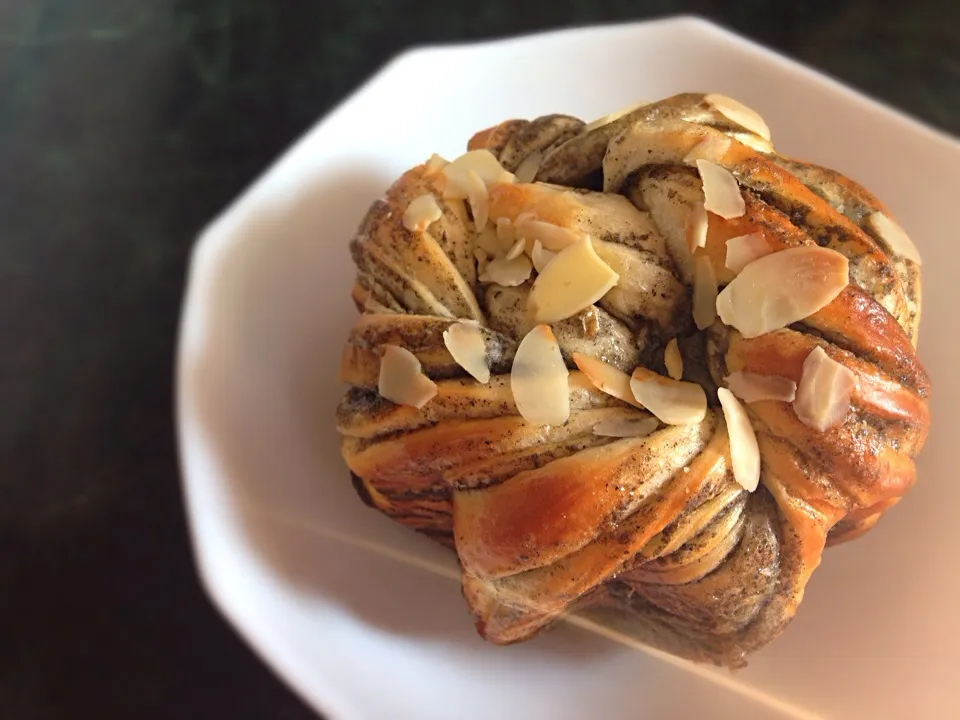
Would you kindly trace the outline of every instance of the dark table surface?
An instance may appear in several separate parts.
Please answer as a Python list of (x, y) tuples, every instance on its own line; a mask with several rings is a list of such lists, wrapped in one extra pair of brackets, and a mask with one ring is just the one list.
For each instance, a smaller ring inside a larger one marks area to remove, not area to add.
[(390, 56), (414, 44), (478, 39), (555, 27), (691, 12), (710, 17), (953, 133), (960, 131), (960, 3), (931, 0), (891, 3), (887, 11), (871, 0), (793, 2), (641, 0), (485, 0), (477, 3), (421, 2), (289, 0), (0, 0), (0, 565), (0, 718), (310, 718), (312, 713), (271, 675), (219, 617), (203, 595), (194, 573), (181, 501), (174, 435), (172, 376), (175, 335), (188, 251), (197, 231), (288, 144)]

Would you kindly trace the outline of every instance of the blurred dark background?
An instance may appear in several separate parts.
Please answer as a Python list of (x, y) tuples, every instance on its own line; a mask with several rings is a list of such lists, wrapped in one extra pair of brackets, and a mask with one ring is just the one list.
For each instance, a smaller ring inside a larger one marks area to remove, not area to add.
[(477, 3), (298, 0), (0, 0), (0, 597), (0, 718), (310, 718), (314, 715), (271, 675), (216, 614), (195, 579), (181, 502), (172, 413), (173, 346), (189, 248), (198, 230), (292, 141), (394, 53), (417, 44), (473, 40), (558, 27), (695, 12), (764, 43), (949, 132), (960, 132), (960, 3), (926, 0), (886, 4), (867, 0), (810, 0), (806, 2), (638, 0), (486, 0)]

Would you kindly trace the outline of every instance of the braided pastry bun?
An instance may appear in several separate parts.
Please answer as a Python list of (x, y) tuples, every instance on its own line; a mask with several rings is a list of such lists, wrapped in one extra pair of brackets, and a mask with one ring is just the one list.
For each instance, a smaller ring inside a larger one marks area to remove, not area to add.
[(461, 563), (463, 592), (482, 637), (498, 644), (525, 640), (572, 610), (603, 614), (645, 642), (688, 658), (733, 666), (778, 635), (795, 613), (825, 546), (862, 535), (910, 488), (928, 427), (928, 380), (914, 353), (920, 312), (919, 255), (880, 201), (837, 172), (776, 154), (762, 117), (723, 95), (682, 94), (589, 123), (562, 114), (507, 122), (474, 135), (466, 154), (449, 163), (436, 156), (403, 174), (370, 209), (350, 247), (358, 272), (352, 298), (361, 312), (343, 353), (341, 377), (350, 387), (337, 412), (343, 454), (360, 495), (369, 505), (455, 550)]

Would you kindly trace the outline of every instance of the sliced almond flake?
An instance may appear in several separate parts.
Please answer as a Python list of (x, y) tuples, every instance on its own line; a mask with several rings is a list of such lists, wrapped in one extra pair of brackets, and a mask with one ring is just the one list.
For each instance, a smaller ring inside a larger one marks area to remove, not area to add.
[(538, 273), (542, 273), (549, 263), (555, 258), (557, 254), (544, 248), (539, 240), (535, 240), (530, 255), (534, 268)]
[(686, 234), (687, 246), (691, 253), (695, 252), (698, 247), (705, 247), (707, 238), (709, 221), (708, 214), (703, 203), (695, 203), (692, 207), (687, 219), (686, 230)]
[(555, 336), (547, 325), (537, 325), (525, 336), (517, 348), (511, 371), (511, 390), (520, 415), (529, 423), (541, 425), (563, 425), (570, 415), (569, 390), (569, 373), (565, 365)]
[(727, 219), (731, 219), (743, 216), (745, 212), (745, 203), (736, 179), (728, 170), (708, 160), (698, 159), (696, 163), (702, 182), (705, 199), (704, 204), (706, 210)]
[(920, 265), (921, 259), (919, 252), (902, 227), (882, 212), (875, 212), (866, 218), (867, 225), (887, 244), (892, 252)]
[(451, 163), (443, 167), (442, 171), (445, 181), (442, 194), (444, 199), (466, 199), (468, 196), (468, 190), (470, 185), (470, 181), (467, 168), (462, 167)]
[(479, 232), (485, 228), (489, 215), (489, 200), (487, 187), (479, 175), (473, 169), (467, 170), (468, 186), (468, 200), (474, 220), (475, 229)]
[(735, 273), (741, 272), (746, 265), (773, 252), (760, 232), (730, 238), (726, 242), (726, 248), (725, 267)]
[(650, 103), (646, 101), (642, 101), (627, 106), (616, 111), (598, 118), (584, 126), (581, 132), (586, 133), (608, 124)]
[(699, 256), (696, 260), (693, 285), (693, 318), (698, 329), (703, 330), (712, 325), (716, 318), (718, 289), (717, 282), (711, 260), (706, 256)]
[(806, 425), (820, 432), (842, 424), (850, 407), (850, 399), (856, 386), (856, 375), (848, 368), (831, 358), (819, 345), (808, 355), (803, 364), (802, 373), (793, 405), (797, 417)]
[(722, 134), (711, 134), (707, 135), (691, 150), (687, 154), (683, 159), (683, 163), (687, 165), (695, 165), (697, 160), (702, 159), (717, 163), (725, 154), (731, 145), (731, 138)]
[(560, 251), (575, 244), (582, 239), (583, 234), (570, 228), (566, 228), (539, 220), (528, 213), (521, 213), (514, 222), (515, 231), (524, 238), (532, 240), (540, 240), (543, 246), (552, 251)]
[(573, 352), (572, 358), (577, 367), (598, 390), (639, 408), (644, 408), (636, 399), (630, 387), (630, 376), (612, 365), (596, 358), (579, 353)]
[(495, 256), (503, 252), (503, 246), (493, 228), (489, 225), (476, 236), (476, 246), (484, 250), (488, 256)]
[(848, 284), (848, 260), (836, 251), (815, 246), (803, 246), (773, 253), (748, 264), (720, 293), (716, 302), (717, 312), (724, 323), (737, 329), (744, 337), (751, 338), (782, 328), (808, 317), (832, 302)]
[(510, 248), (517, 238), (515, 232), (514, 226), (509, 218), (502, 217), (496, 219), (496, 236), (502, 248)]
[(411, 201), (404, 213), (402, 220), (404, 227), (413, 232), (423, 232), (434, 222), (440, 219), (442, 211), (433, 194), (425, 193)]
[(797, 387), (796, 383), (788, 378), (778, 376), (739, 371), (729, 374), (726, 380), (727, 387), (739, 398), (748, 403), (769, 400), (784, 402), (791, 402), (795, 399)]
[(478, 149), (463, 154), (442, 168), (442, 172), (445, 178), (444, 198), (465, 199), (469, 197), (469, 193), (473, 183), (469, 176), (470, 170), (477, 174), (485, 186), (490, 186), (499, 182), (513, 182), (515, 179), (513, 175), (505, 170), (490, 151), (485, 149)]
[(772, 138), (769, 128), (763, 118), (756, 111), (729, 97), (717, 93), (705, 95), (704, 100), (725, 117), (768, 141)]
[(659, 375), (642, 367), (637, 367), (630, 378), (630, 389), (637, 401), (664, 423), (673, 425), (697, 423), (704, 419), (707, 407), (706, 396), (701, 386), (695, 383), (675, 380)]
[(528, 299), (528, 306), (532, 311), (535, 322), (544, 323), (556, 322), (573, 316), (602, 298), (618, 282), (619, 276), (596, 254), (589, 236), (584, 236), (578, 243), (560, 252), (536, 279)]
[(650, 417), (635, 419), (621, 418), (599, 421), (593, 428), (593, 434), (600, 436), (620, 438), (643, 437), (650, 435), (658, 428), (659, 424), (656, 418)]
[(451, 164), (475, 171), (481, 177), (485, 184), (490, 185), (501, 182), (515, 182), (514, 176), (504, 169), (493, 153), (486, 149), (479, 149), (466, 152), (455, 159)]
[(505, 256), (507, 260), (512, 260), (520, 256), (524, 251), (526, 247), (526, 241), (522, 238), (518, 238)]
[(421, 364), (417, 357), (407, 349), (395, 345), (387, 344), (382, 346), (382, 355), (380, 363), (378, 390), (381, 397), (401, 405), (407, 405), (420, 409), (430, 401), (437, 393), (437, 385), (423, 374)]
[(434, 152), (425, 164), (425, 174), (432, 175), (443, 169), (449, 162)]
[(533, 182), (539, 169), (543, 157), (541, 151), (535, 150), (526, 157), (519, 165), (514, 173), (517, 181), (521, 183), (529, 183)]
[(598, 308), (595, 306), (591, 306), (579, 314), (584, 338), (588, 340), (595, 340), (600, 330), (600, 320)]
[(676, 338), (671, 338), (666, 345), (664, 356), (664, 362), (669, 376), (675, 380), (681, 380), (683, 375), (683, 361)]
[(486, 349), (482, 331), (476, 321), (466, 321), (462, 320), (449, 326), (443, 333), (444, 344), (455, 361), (465, 370), (479, 382), (485, 384), (489, 382), (490, 376), (490, 371), (487, 364)]
[(532, 272), (532, 266), (530, 260), (523, 254), (511, 260), (501, 257), (496, 257), (489, 262), (479, 278), (480, 282), (493, 283), (507, 287), (513, 287), (521, 285), (529, 278)]
[(731, 391), (725, 388), (718, 388), (718, 396), (725, 419), (730, 443), (731, 460), (734, 478), (747, 492), (754, 492), (758, 486), (761, 466), (759, 449), (754, 429), (744, 408)]

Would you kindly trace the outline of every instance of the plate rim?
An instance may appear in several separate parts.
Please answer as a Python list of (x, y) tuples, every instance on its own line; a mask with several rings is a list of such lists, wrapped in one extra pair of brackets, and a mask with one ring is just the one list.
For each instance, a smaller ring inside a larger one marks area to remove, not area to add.
[[(237, 613), (219, 585), (213, 580), (205, 563), (198, 530), (201, 522), (199, 510), (190, 499), (191, 475), (196, 472), (188, 460), (188, 446), (192, 443), (206, 444), (190, 427), (186, 383), (186, 334), (188, 322), (196, 311), (198, 276), (209, 262), (206, 258), (208, 247), (220, 239), (218, 230), (252, 199), (252, 195), (289, 158), (296, 155), (314, 134), (337, 117), (379, 81), (412, 58), (440, 53), (479, 52), (500, 46), (533, 42), (550, 37), (637, 31), (655, 26), (695, 29), (760, 54), (767, 60), (840, 93), (843, 97), (899, 123), (906, 132), (918, 133), (960, 157), (960, 139), (898, 108), (888, 104), (844, 83), (830, 74), (781, 53), (708, 18), (695, 14), (683, 13), (644, 20), (557, 28), (466, 42), (430, 43), (407, 48), (392, 56), (294, 138), (241, 189), (197, 234), (189, 252), (176, 335), (174, 377), (174, 413), (178, 468), (192, 560), (202, 589), (213, 606), (267, 669), (308, 707), (331, 718), (346, 716), (342, 701), (337, 699), (335, 690), (325, 685), (321, 709), (315, 688), (307, 688), (292, 674), (287, 671), (260, 638), (254, 635)], [(228, 232), (223, 242), (231, 242)]]

